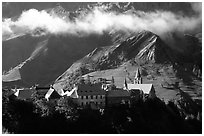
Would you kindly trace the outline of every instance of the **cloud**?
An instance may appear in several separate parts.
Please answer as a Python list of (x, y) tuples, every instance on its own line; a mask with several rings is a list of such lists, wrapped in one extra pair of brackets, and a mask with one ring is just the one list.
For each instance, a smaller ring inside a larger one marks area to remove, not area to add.
[(2, 30), (3, 36), (7, 36), (12, 34), (13, 32), (10, 27), (11, 22), (12, 23), (10, 19), (5, 19), (3, 23), (2, 24)]
[(196, 12), (200, 14), (198, 15), (202, 15), (202, 3), (196, 2), (192, 2), (191, 5), (192, 9)]
[(45, 29), (46, 30), (50, 33), (64, 33), (64, 31), (68, 30), (70, 26), (68, 22), (66, 22), (62, 19), (61, 18), (56, 16), (52, 16), (45, 11), (44, 10), (40, 11), (39, 11), (35, 9), (30, 9), (30, 10), (23, 12), (19, 19), (15, 22), (15, 25), (18, 27), (23, 27), (27, 29), (32, 31), (36, 29), (37, 28)]
[(202, 23), (202, 16), (200, 15), (202, 10), (202, 3), (192, 3), (192, 9), (198, 14), (190, 17), (179, 14), (175, 14), (169, 11), (160, 11), (150, 12), (136, 11), (132, 12), (120, 13), (112, 11), (108, 11), (104, 6), (99, 7), (95, 7), (91, 10), (86, 13), (87, 14), (80, 15), (73, 20), (69, 20), (68, 18), (63, 18), (53, 14), (50, 14), (44, 10), (40, 11), (33, 9), (28, 10), (23, 12), (20, 16), (15, 22), (10, 19), (4, 19), (2, 25), (3, 29), (3, 36), (14, 35), (19, 33), (23, 33), (32, 32), (38, 29), (44, 30), (44, 32), (54, 34), (87, 34), (96, 33), (101, 34), (107, 31), (115, 30), (132, 31), (148, 30), (153, 32), (161, 36), (162, 36), (166, 33), (178, 31), (176, 32), (185, 32), (192, 31), (199, 28)]

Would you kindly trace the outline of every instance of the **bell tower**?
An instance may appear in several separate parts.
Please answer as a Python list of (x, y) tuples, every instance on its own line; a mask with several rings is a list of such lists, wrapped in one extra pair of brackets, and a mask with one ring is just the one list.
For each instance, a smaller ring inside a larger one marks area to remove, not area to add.
[(134, 84), (142, 84), (142, 79), (139, 69), (139, 67), (136, 72), (134, 80)]

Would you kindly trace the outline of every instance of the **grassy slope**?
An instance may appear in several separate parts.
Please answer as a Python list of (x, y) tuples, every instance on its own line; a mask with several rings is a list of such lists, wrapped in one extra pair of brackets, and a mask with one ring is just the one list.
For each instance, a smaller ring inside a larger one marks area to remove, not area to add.
[[(179, 86), (182, 91), (188, 96), (189, 96), (193, 99), (196, 99), (201, 100), (202, 98), (202, 82), (192, 77), (192, 79), (191, 84), (188, 84), (184, 83), (182, 79), (177, 78), (175, 73), (173, 70), (172, 66), (168, 65), (162, 66), (158, 64), (147, 64), (139, 68), (143, 70), (142, 71), (143, 83), (150, 83), (154, 85), (156, 91), (156, 95), (161, 99), (163, 99), (167, 102), (169, 100), (173, 99), (177, 100), (181, 97), (180, 96), (179, 90), (174, 88), (175, 82), (179, 82)], [(94, 72), (87, 74), (92, 76), (91, 79), (92, 81), (95, 80), (100, 77), (104, 78), (109, 79), (111, 80), (112, 76), (114, 77), (115, 81), (115, 85), (118, 87), (123, 87), (125, 77), (127, 77), (127, 82), (130, 83), (133, 81), (135, 75), (136, 69), (139, 67), (136, 65), (131, 65), (129, 62), (116, 69), (112, 69)], [(188, 73), (182, 72), (183, 76), (184, 75)], [(162, 85), (165, 87), (169, 87), (168, 88), (163, 88)], [(86, 75), (83, 76), (86, 77)]]

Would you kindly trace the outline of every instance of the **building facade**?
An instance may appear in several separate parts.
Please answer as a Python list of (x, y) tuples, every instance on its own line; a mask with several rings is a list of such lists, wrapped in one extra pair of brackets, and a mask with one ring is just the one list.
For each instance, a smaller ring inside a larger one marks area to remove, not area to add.
[(94, 105), (94, 106), (99, 108), (110, 107), (115, 105), (126, 104), (130, 104), (135, 102), (138, 100), (146, 98), (154, 98), (156, 97), (155, 90), (153, 84), (142, 84), (142, 78), (139, 69), (137, 69), (134, 80), (134, 83), (127, 83), (126, 79), (125, 77), (124, 88), (117, 88), (115, 85), (115, 81), (113, 76), (109, 83), (105, 82), (101, 82), (104, 81), (109, 81), (107, 80), (103, 80), (99, 82), (95, 83), (91, 83), (89, 78), (88, 77), (88, 82), (81, 83), (76, 86), (69, 92), (67, 92), (67, 96), (69, 96), (76, 99), (73, 100), (81, 107), (85, 107), (89, 105)]
[(130, 93), (126, 90), (118, 88), (114, 88), (110, 89), (108, 92), (107, 90), (106, 99), (106, 106), (110, 107), (115, 105), (126, 104), (130, 104)]
[(77, 94), (78, 98), (75, 100), (79, 106), (84, 107), (91, 104), (95, 105), (97, 107), (104, 108), (105, 106), (105, 101), (106, 91), (102, 89), (102, 85), (101, 83), (97, 83), (93, 84), (89, 83), (87, 84), (80, 84), (78, 85), (74, 88)]

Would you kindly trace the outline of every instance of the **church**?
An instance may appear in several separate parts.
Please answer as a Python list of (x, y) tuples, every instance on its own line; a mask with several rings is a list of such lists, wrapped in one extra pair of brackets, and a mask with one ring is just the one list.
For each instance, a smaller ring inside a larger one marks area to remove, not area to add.
[(142, 97), (145, 98), (154, 98), (156, 97), (155, 90), (153, 84), (143, 84), (142, 79), (141, 73), (140, 73), (139, 69), (137, 69), (134, 80), (134, 83), (127, 83), (126, 79), (125, 78), (124, 85), (124, 89), (129, 91), (130, 92), (139, 92), (137, 93), (142, 94)]

